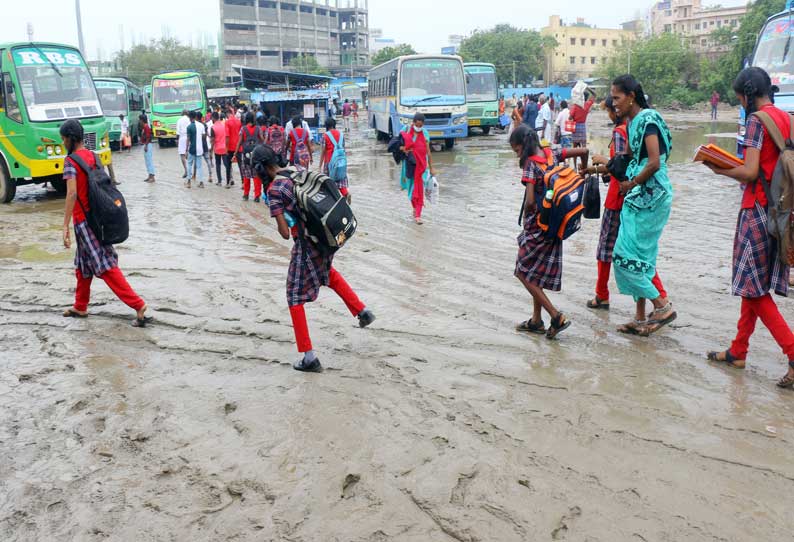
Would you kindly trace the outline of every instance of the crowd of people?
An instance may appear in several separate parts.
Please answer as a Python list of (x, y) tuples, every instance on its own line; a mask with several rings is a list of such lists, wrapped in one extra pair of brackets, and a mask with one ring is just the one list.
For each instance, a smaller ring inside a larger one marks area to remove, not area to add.
[[(585, 303), (591, 310), (610, 310), (609, 276), (613, 270), (619, 293), (633, 297), (636, 307), (634, 318), (618, 328), (618, 332), (647, 338), (678, 318), (657, 270), (659, 243), (670, 215), (674, 195), (667, 164), (673, 143), (671, 133), (661, 114), (650, 106), (640, 83), (629, 74), (615, 79), (602, 105), (614, 125), (609, 156), (589, 155), (585, 121), (597, 97), (588, 88), (575, 89), (570, 103), (541, 95), (515, 100), (509, 144), (519, 159), (524, 187), (515, 275), (534, 300), (530, 318), (516, 325), (516, 331), (555, 338), (571, 325), (571, 319), (554, 304), (547, 293), (562, 290), (563, 241), (543, 230), (541, 215), (554, 190), (548, 171), (569, 160), (581, 175), (602, 174), (609, 184), (596, 254), (597, 277), (594, 296)], [(296, 111), (283, 129), (280, 120), (256, 109), (216, 106), (205, 115), (186, 110), (177, 127), (186, 187), (204, 186), (202, 162), (207, 164), (211, 183), (213, 162), (219, 186), (225, 170), (227, 188), (234, 185), (231, 163), (238, 162), (244, 199), (248, 199), (253, 185), (254, 202), (264, 198), (281, 236), (294, 241), (287, 277), (287, 301), (301, 359), (293, 366), (300, 371), (318, 371), (322, 368), (309, 337), (304, 305), (315, 300), (322, 285), (334, 289), (363, 328), (376, 318), (333, 266), (333, 256), (319, 249), (304, 231), (295, 194), (294, 174), (313, 167), (312, 131)], [(784, 139), (792, 136), (789, 115), (774, 106), (775, 88), (764, 70), (747, 67), (734, 82), (735, 94), (747, 111), (747, 132), (744, 139), (744, 164), (727, 170), (708, 165), (716, 173), (736, 180), (745, 188), (735, 236), (732, 293), (742, 298), (736, 336), (728, 349), (707, 353), (708, 360), (744, 369), (757, 319), (768, 328), (789, 361), (789, 370), (778, 382), (778, 387), (794, 387), (794, 336), (769, 293), (788, 294), (790, 266), (779, 257), (767, 223), (768, 198), (763, 180), (771, 179), (780, 153), (767, 127), (772, 122)], [(77, 155), (92, 166), (93, 155), (82, 147), (82, 128), (77, 121), (67, 121), (60, 131), (69, 154), (64, 171), (68, 191), (64, 223), (64, 245), (70, 246), (69, 224), (73, 221), (77, 243), (75, 304), (63, 314), (72, 317), (86, 317), (91, 277), (100, 276), (137, 313), (135, 325), (146, 325), (146, 305), (129, 286), (120, 271), (114, 249), (100, 244), (85, 223), (87, 208), (87, 172), (70, 156)], [(400, 184), (408, 193), (416, 223), (421, 224), (425, 190), (434, 172), (429, 135), (424, 127), (425, 116), (417, 112), (412, 124), (402, 131), (396, 144), (404, 155)], [(344, 149), (349, 122), (337, 129), (334, 103), (322, 139), (319, 168), (326, 174), (335, 151)], [(144, 118), (142, 132), (149, 182), (154, 182), (149, 125)], [(340, 192), (350, 199), (348, 179), (336, 179)], [(353, 115), (353, 105), (342, 108), (343, 120)], [(549, 316), (548, 327), (543, 320), (543, 311)]]

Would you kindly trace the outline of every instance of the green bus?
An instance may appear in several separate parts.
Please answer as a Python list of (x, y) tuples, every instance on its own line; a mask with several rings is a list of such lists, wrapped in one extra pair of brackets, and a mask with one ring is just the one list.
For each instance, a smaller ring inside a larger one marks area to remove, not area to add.
[(152, 87), (150, 83), (144, 87), (144, 110), (147, 114), (151, 112), (150, 108), (151, 106), (151, 93)]
[(492, 127), (497, 127), (499, 123), (498, 114), (499, 106), (498, 85), (495, 67), (493, 64), (481, 63), (465, 63), (464, 68), (467, 80), (468, 124), (470, 128), (480, 128), (484, 134), (488, 135)]
[(0, 107), (0, 202), (7, 203), (13, 200), (18, 185), (49, 182), (58, 192), (65, 192), (65, 183), (62, 178), (65, 152), (59, 133), (60, 126), (66, 119), (78, 119), (84, 127), (86, 148), (96, 152), (103, 165), (110, 165), (111, 159), (106, 122), (93, 80), (79, 50), (71, 46), (52, 43), (0, 43), (0, 85), (2, 92)]
[(139, 129), (139, 117), (144, 109), (144, 98), (143, 91), (136, 85), (126, 78), (94, 78), (94, 80), (108, 127), (110, 146), (115, 150), (120, 146), (121, 134), (121, 121), (119, 117), (122, 113), (129, 123), (129, 133), (134, 143), (138, 139)]
[(167, 143), (175, 144), (177, 140), (176, 124), (183, 110), (206, 112), (208, 104), (204, 82), (198, 73), (185, 71), (160, 74), (152, 77), (151, 114), (151, 122), (154, 136), (158, 141), (159, 145), (163, 146)]

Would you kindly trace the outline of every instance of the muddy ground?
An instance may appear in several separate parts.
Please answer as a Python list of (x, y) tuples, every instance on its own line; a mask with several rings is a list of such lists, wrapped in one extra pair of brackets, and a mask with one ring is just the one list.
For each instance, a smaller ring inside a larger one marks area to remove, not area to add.
[[(351, 192), (361, 229), (335, 263), (379, 319), (362, 331), (330, 290), (307, 309), (312, 337), (327, 371), (320, 375), (299, 375), (289, 365), (296, 357), (284, 289), (290, 244), (280, 239), (263, 203), (243, 202), (237, 187), (185, 190), (174, 149), (154, 149), (159, 181), (147, 185), (141, 148), (113, 158), (131, 213), (132, 236), (119, 248), (121, 267), (157, 317), (150, 329), (131, 328), (131, 314), (100, 281), (95, 281), (90, 319), (69, 321), (59, 314), (73, 299), (72, 252), (61, 248), (62, 198), (38, 186), (20, 189), (15, 203), (0, 207), (0, 538), (5, 541), (438, 541), (792, 541), (794, 393), (775, 389), (774, 381), (785, 373), (785, 360), (764, 328), (756, 332), (747, 371), (728, 370), (703, 361), (705, 350), (729, 346), (740, 302), (729, 294), (732, 242), (740, 191), (699, 165), (679, 164), (671, 169), (676, 191), (673, 215), (662, 239), (659, 271), (680, 316), (674, 326), (647, 340), (619, 335), (614, 328), (632, 316), (632, 300), (613, 292), (612, 313), (590, 312), (583, 305), (594, 290), (598, 221), (591, 221), (566, 244), (563, 291), (552, 298), (575, 322), (557, 341), (517, 334), (512, 327), (530, 314), (530, 298), (513, 276), (521, 192), (518, 167), (503, 134), (472, 138), (435, 158), (442, 188), (440, 205), (428, 209), (424, 227), (411, 223), (409, 202), (396, 183), (397, 169), (384, 147), (359, 130), (350, 141)], [(688, 146), (731, 127), (705, 125), (673, 136)], [(608, 128), (601, 112), (591, 119), (596, 150), (605, 151)], [(785, 317), (794, 322), (793, 303), (779, 298)]]

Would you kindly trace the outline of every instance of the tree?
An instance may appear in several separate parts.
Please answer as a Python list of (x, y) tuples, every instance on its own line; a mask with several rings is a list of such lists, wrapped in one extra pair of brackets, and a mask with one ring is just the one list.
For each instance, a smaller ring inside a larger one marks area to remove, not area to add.
[(376, 66), (389, 61), (400, 56), (417, 54), (416, 50), (411, 45), (403, 43), (393, 47), (389, 46), (382, 49), (372, 57), (371, 61), (373, 66)]
[(189, 70), (199, 72), (207, 82), (213, 70), (213, 61), (203, 50), (184, 45), (178, 39), (168, 38), (162, 38), (158, 41), (153, 40), (146, 44), (139, 44), (127, 51), (121, 51), (117, 53), (116, 60), (121, 69), (119, 74), (127, 77), (139, 85), (148, 84), (153, 76), (160, 73), (179, 70)]
[(549, 36), (542, 36), (539, 32), (532, 30), (522, 30), (507, 24), (501, 24), (488, 31), (479, 30), (464, 40), (461, 44), (459, 53), (466, 62), (486, 62), (495, 64), (499, 81), (528, 81), (542, 76), (545, 62), (545, 53), (558, 45), (555, 39)]
[(290, 61), (289, 66), (294, 71), (305, 74), (322, 75), (331, 75), (328, 69), (320, 65), (316, 58), (314, 56), (306, 54), (299, 54)]

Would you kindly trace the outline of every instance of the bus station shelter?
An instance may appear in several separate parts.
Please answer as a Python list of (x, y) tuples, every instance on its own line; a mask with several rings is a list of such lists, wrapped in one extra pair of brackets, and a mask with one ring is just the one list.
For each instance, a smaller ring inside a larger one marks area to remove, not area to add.
[(316, 139), (324, 126), (331, 98), (330, 82), (334, 78), (324, 76), (291, 72), (251, 68), (234, 64), (233, 69), (240, 74), (241, 86), (251, 91), (251, 102), (259, 105), (268, 115), (278, 117), (283, 127), (290, 119), (290, 111), (296, 110), (310, 126)]

